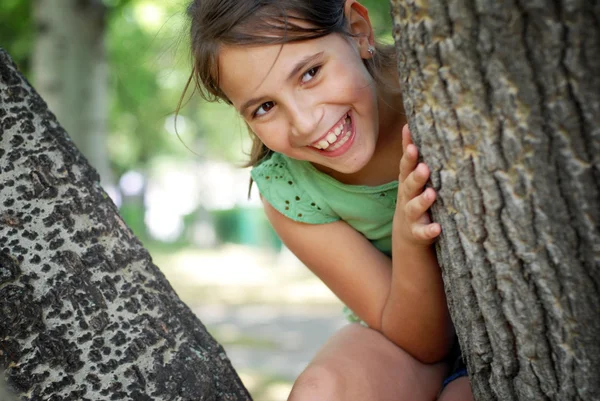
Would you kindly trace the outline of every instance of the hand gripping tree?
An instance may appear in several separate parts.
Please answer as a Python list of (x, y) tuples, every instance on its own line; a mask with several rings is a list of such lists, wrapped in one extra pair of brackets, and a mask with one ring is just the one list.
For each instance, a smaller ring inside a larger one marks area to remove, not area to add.
[(532, 0), (391, 0), (395, 37), (406, 112), (425, 161), (432, 169), (432, 185), (440, 192), (433, 217), (442, 224), (443, 232), (438, 248), (449, 304), (467, 363), (477, 401), (548, 400), (600, 400), (600, 2), (585, 0), (536, 1)]
[(6, 53), (0, 49), (0, 366), (7, 384), (23, 400), (202, 400), (227, 401), (250, 400), (250, 396), (232, 367), (223, 349), (206, 331), (205, 327), (179, 299), (147, 252), (120, 218), (114, 205), (99, 186), (99, 177), (75, 147), (41, 99), (18, 72)]

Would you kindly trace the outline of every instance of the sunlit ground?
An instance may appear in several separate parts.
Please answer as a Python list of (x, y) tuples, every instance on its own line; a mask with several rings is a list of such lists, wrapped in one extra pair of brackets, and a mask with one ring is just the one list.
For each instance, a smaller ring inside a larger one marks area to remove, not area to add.
[(236, 370), (256, 401), (281, 401), (286, 400), (294, 380), (327, 338), (345, 323), (339, 302), (323, 284), (316, 278), (289, 252), (278, 253), (239, 245), (225, 245), (218, 249), (208, 250), (188, 249), (176, 252), (151, 250), (155, 262), (162, 270), (183, 301), (191, 307), (212, 334), (224, 347)]

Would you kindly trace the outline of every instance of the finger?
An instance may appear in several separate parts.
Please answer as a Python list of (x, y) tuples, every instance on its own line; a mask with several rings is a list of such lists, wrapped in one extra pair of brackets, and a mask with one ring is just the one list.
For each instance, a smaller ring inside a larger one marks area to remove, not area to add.
[(430, 219), (427, 212), (435, 201), (436, 197), (436, 192), (431, 188), (427, 188), (421, 195), (409, 201), (405, 206), (406, 214), (407, 219), (412, 222), (429, 223)]
[(439, 223), (432, 223), (425, 225), (414, 225), (412, 228), (412, 234), (415, 239), (420, 240), (426, 241), (433, 240), (441, 234), (441, 227)]
[(416, 167), (406, 178), (402, 183), (402, 190), (404, 195), (406, 199), (411, 199), (419, 195), (422, 191), (430, 176), (430, 171), (427, 165), (423, 163), (419, 163)]
[(399, 176), (400, 181), (404, 181), (409, 174), (415, 169), (418, 163), (418, 150), (415, 145), (409, 144), (406, 149), (404, 149), (401, 159), (400, 164), (400, 178)]
[(402, 129), (402, 147), (403, 151), (405, 151), (408, 145), (413, 143), (412, 140), (408, 124), (405, 124)]

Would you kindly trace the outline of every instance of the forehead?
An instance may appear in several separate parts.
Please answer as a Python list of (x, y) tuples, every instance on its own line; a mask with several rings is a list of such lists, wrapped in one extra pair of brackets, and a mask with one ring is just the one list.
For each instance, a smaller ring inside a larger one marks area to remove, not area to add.
[(219, 84), (229, 97), (229, 92), (235, 92), (239, 83), (245, 82), (244, 88), (247, 88), (248, 84), (253, 83), (256, 79), (248, 79), (257, 77), (261, 80), (265, 78), (267, 74), (272, 75), (283, 68), (291, 61), (289, 49), (292, 45), (288, 44), (284, 45), (248, 46), (225, 46), (220, 50), (219, 59)]
[(290, 45), (266, 45), (264, 46), (225, 46), (221, 48), (218, 57), (220, 85), (227, 87), (233, 81), (247, 75), (253, 75), (258, 72), (266, 73), (263, 66), (277, 66), (279, 69), (286, 64), (286, 59), (289, 53), (287, 50)]

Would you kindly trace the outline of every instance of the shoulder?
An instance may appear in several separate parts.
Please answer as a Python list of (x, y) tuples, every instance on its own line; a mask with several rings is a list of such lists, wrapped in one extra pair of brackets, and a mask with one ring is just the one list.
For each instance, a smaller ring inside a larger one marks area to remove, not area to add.
[(307, 183), (311, 178), (309, 169), (303, 168), (302, 163), (288, 158), (278, 153), (274, 153), (251, 170), (251, 177), (258, 187), (260, 194), (273, 208), (286, 217), (299, 222), (315, 224), (327, 223), (339, 220), (338, 216), (331, 210), (325, 201), (323, 194)]

